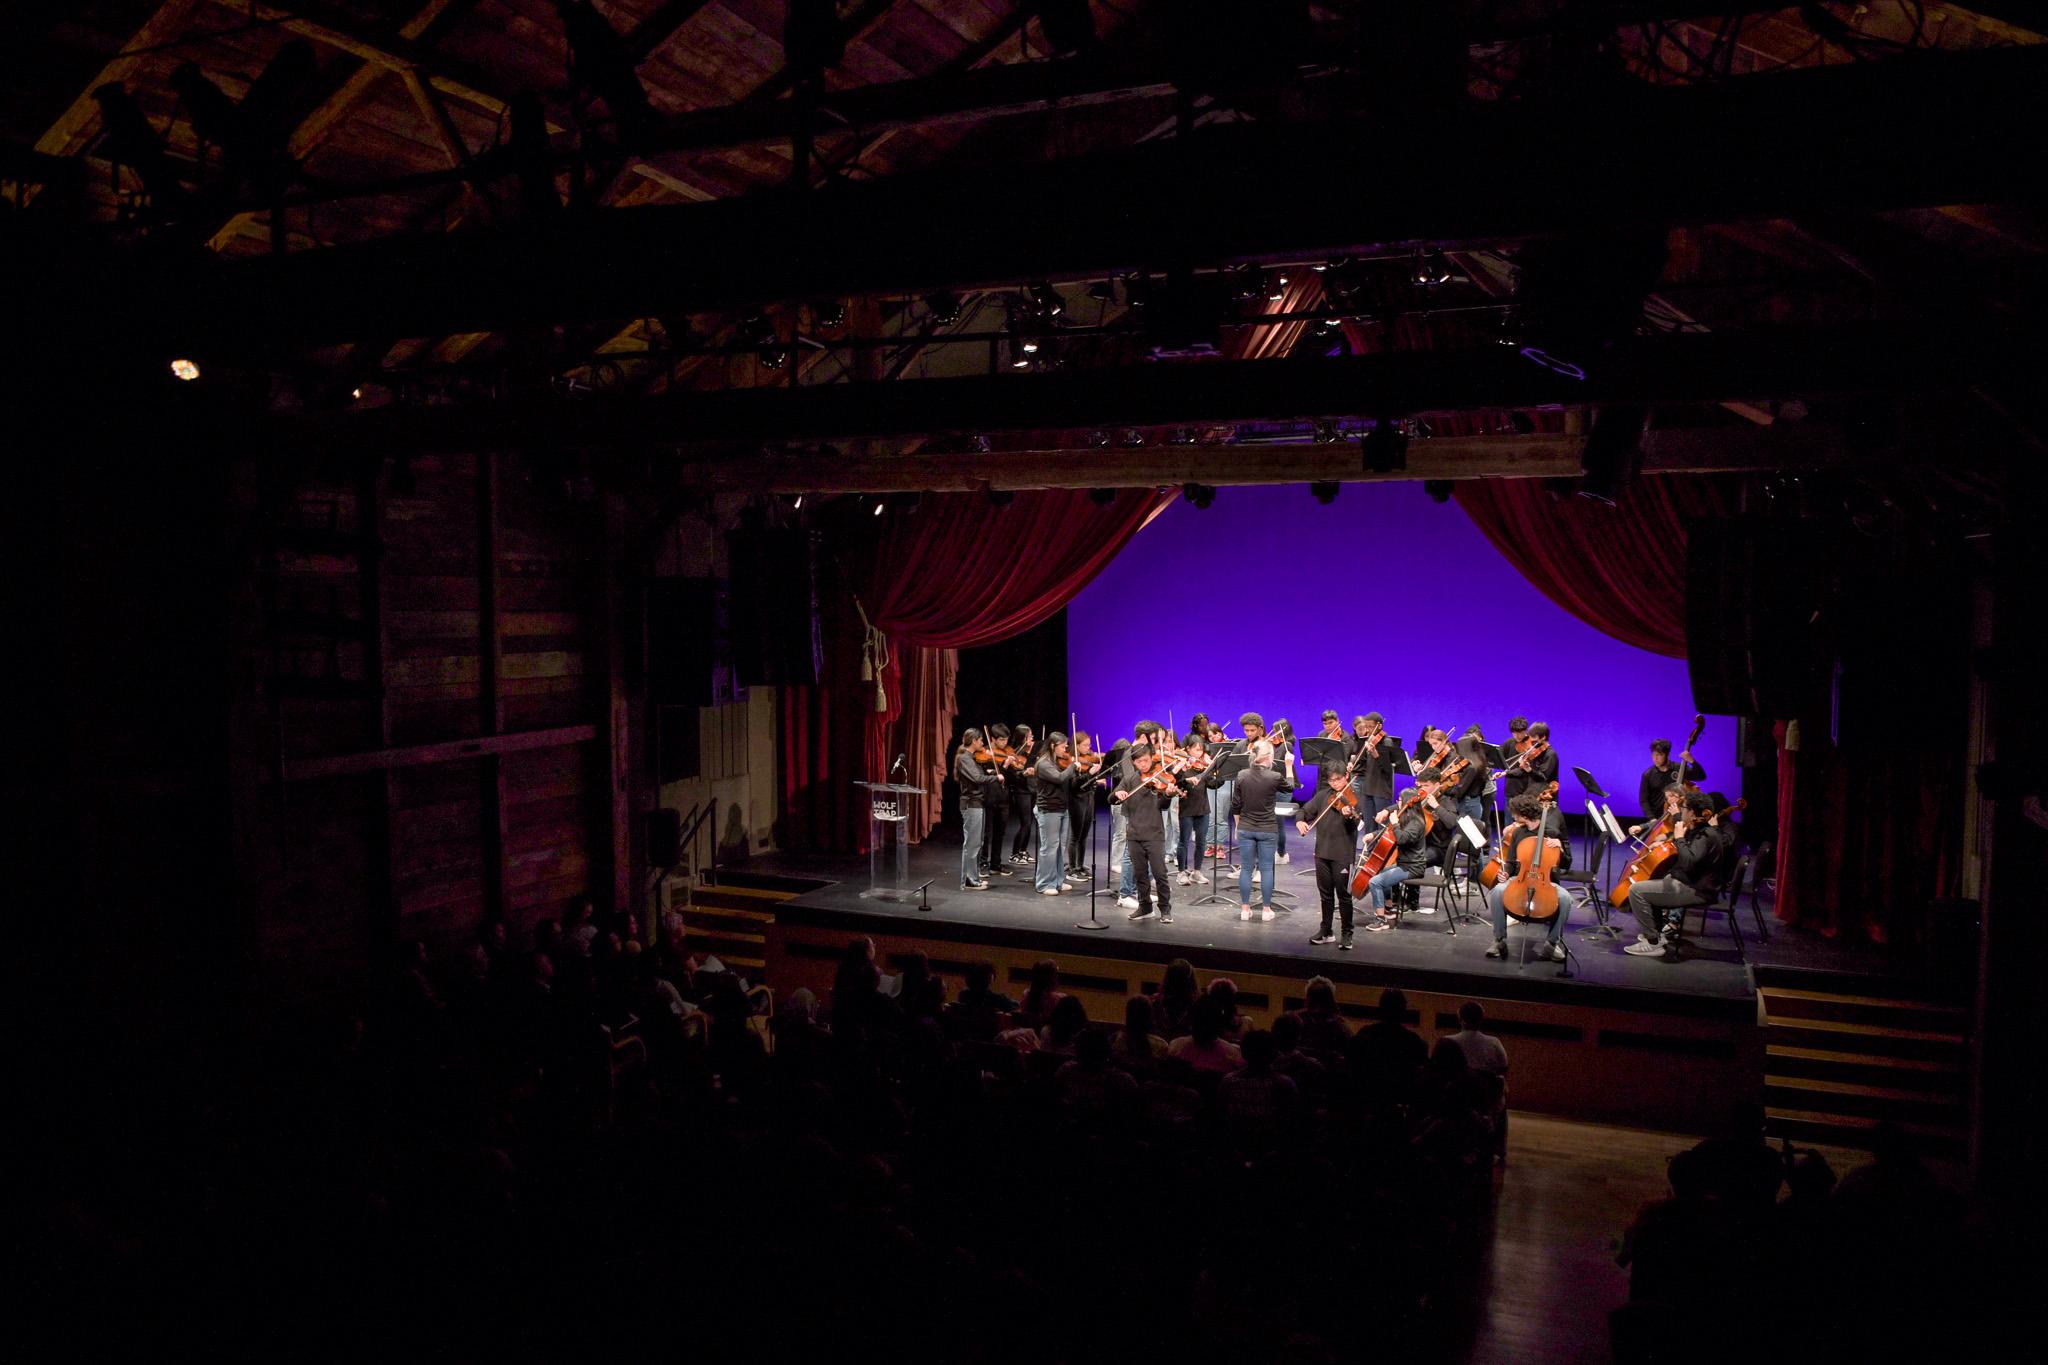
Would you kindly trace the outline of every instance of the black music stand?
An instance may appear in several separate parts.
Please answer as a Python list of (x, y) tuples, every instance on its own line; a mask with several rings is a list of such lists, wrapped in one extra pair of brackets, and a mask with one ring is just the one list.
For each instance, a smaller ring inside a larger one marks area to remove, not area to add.
[[(1075, 923), (1076, 929), (1096, 931), (1107, 930), (1111, 925), (1098, 919), (1096, 901), (1099, 887), (1094, 873), (1098, 865), (1097, 852), (1097, 825), (1091, 818), (1089, 834), (1089, 909), (1090, 913), (1088, 921)], [(1109, 769), (1105, 762), (1104, 771)], [(1120, 868), (1117, 873), (1120, 877)]]
[[(1249, 765), (1249, 742), (1242, 738), (1234, 740), (1226, 740), (1223, 747), (1212, 756), (1212, 768), (1231, 756), (1243, 761), (1230, 769), (1224, 780), (1232, 780)], [(1227, 806), (1221, 813), (1222, 841), (1219, 845), (1220, 850), (1218, 866), (1233, 871), (1239, 870), (1234, 860), (1235, 829)]]
[[(1227, 860), (1234, 847), (1234, 837), (1227, 810), (1224, 814), (1226, 836), (1225, 852), (1219, 860), (1211, 865), (1217, 874), (1211, 878), (1212, 892), (1191, 902), (1190, 909), (1212, 903), (1237, 904), (1236, 897), (1222, 894), (1224, 867), (1236, 870), (1236, 863)], [(1218, 777), (1218, 785), (1211, 789), (1212, 800), (1221, 790), (1221, 782), (1233, 780), (1250, 765), (1248, 754), (1235, 746), (1242, 744), (1242, 740), (1228, 742), (1218, 757), (1212, 760), (1210, 775)]]
[(1587, 937), (1619, 938), (1622, 933), (1610, 924), (1612, 908), (1600, 883), (1609, 835), (1599, 814), (1593, 807), (1593, 798), (1607, 795), (1592, 775), (1583, 768), (1574, 766), (1571, 771), (1584, 790), (1587, 816), (1586, 878), (1583, 882), (1595, 919), (1594, 923), (1581, 933)]
[(1490, 833), (1497, 847), (1506, 821), (1504, 810), (1504, 789), (1496, 786), (1505, 776), (1504, 769), (1509, 758), (1499, 746), (1482, 742), (1483, 755), (1489, 766), (1488, 785), (1495, 800), (1489, 802), (1493, 812)]

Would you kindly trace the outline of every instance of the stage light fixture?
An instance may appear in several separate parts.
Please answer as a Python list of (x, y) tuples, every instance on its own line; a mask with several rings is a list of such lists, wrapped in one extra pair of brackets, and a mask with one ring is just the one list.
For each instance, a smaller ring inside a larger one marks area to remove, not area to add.
[(1207, 509), (1212, 504), (1216, 492), (1215, 488), (1195, 482), (1189, 482), (1183, 486), (1183, 497), (1199, 510)]
[(1410, 276), (1411, 283), (1420, 287), (1435, 287), (1449, 282), (1453, 277), (1451, 266), (1441, 251), (1432, 248), (1424, 251), (1418, 257)]
[(1049, 282), (1041, 281), (1029, 285), (1029, 298), (1047, 317), (1056, 317), (1064, 312), (1064, 299)]
[(196, 381), (202, 372), (196, 362), (185, 358), (178, 358), (170, 361), (169, 368), (174, 377), (182, 381)]
[(801, 510), (804, 504), (806, 495), (800, 493), (795, 495), (792, 504), (793, 510)]
[(1114, 279), (1103, 279), (1091, 283), (1087, 291), (1089, 298), (1107, 304), (1114, 304), (1116, 295)]
[(942, 324), (950, 324), (959, 318), (961, 311), (961, 302), (958, 296), (948, 291), (940, 291), (925, 296), (924, 302), (938, 322)]
[(878, 497), (874, 500), (872, 511), (872, 515), (877, 517), (881, 516), (886, 506), (886, 500), (882, 498)]
[(778, 370), (784, 367), (789, 359), (789, 353), (787, 349), (779, 345), (762, 348), (758, 354), (759, 363), (769, 370)]
[(835, 329), (845, 324), (847, 317), (847, 308), (844, 300), (830, 299), (814, 302), (812, 307), (818, 326)]
[(1090, 501), (1094, 504), (1100, 506), (1109, 505), (1115, 501), (1117, 494), (1117, 490), (1113, 488), (1091, 488), (1088, 494)]
[(1107, 429), (1097, 429), (1090, 432), (1089, 441), (1091, 446), (1099, 448), (1108, 448), (1112, 443), (1112, 435)]
[(1341, 488), (1341, 484), (1335, 481), (1314, 481), (1309, 484), (1309, 489), (1319, 503), (1326, 506), (1332, 504), (1336, 499)]
[(1268, 301), (1280, 301), (1284, 299), (1286, 280), (1284, 274), (1276, 274), (1268, 279), (1265, 285), (1265, 296)]
[(1453, 495), (1454, 485), (1453, 480), (1424, 480), (1423, 489), (1433, 501), (1440, 504), (1448, 502)]
[(1141, 429), (1133, 427), (1127, 427), (1120, 432), (1117, 441), (1118, 445), (1125, 448), (1136, 448), (1144, 446), (1146, 442), (1146, 435)]
[(1391, 473), (1405, 470), (1408, 436), (1398, 421), (1389, 417), (1377, 421), (1361, 440), (1360, 444), (1364, 471), (1368, 473)]

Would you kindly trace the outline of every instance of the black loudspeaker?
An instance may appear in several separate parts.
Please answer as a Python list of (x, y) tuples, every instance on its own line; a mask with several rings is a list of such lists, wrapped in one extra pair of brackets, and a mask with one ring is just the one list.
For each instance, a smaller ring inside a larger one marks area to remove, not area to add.
[(808, 531), (741, 528), (728, 535), (729, 589), (729, 628), (735, 680), (739, 686), (816, 685), (820, 674), (821, 656), (812, 542)]
[(1797, 523), (1710, 521), (1696, 523), (1688, 530), (1685, 617), (1688, 668), (1695, 708), (1710, 714), (1780, 718), (1796, 716), (1812, 679), (1813, 618), (1817, 608), (1811, 533), (1802, 533)]
[(672, 808), (662, 807), (645, 813), (645, 824), (647, 862), (650, 867), (669, 868), (678, 865), (682, 860), (681, 834), (682, 830), (681, 812)]
[(656, 705), (685, 706), (709, 706), (713, 704), (714, 630), (714, 580), (707, 578), (655, 578), (648, 582), (646, 605), (646, 630), (649, 700)]

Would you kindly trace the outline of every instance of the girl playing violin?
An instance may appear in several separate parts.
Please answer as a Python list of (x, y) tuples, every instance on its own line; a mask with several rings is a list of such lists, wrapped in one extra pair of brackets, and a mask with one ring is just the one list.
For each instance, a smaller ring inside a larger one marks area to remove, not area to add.
[(985, 837), (982, 866), (984, 873), (1007, 877), (1014, 874), (1006, 860), (1006, 832), (1011, 806), (1008, 778), (1013, 771), (1021, 771), (1021, 757), (1011, 748), (1009, 727), (999, 723), (988, 727), (988, 750), (994, 757), (991, 779), (984, 791)]
[(1209, 761), (1207, 741), (1201, 733), (1191, 730), (1184, 739), (1183, 752), (1187, 760), (1181, 769), (1183, 792), (1179, 803), (1178, 840), (1177, 845), (1181, 868), (1177, 880), (1180, 885), (1206, 885), (1209, 881), (1202, 871), (1209, 814), (1208, 792), (1205, 781)]
[(954, 764), (963, 829), (963, 845), (961, 861), (961, 890), (982, 891), (989, 887), (981, 867), (985, 846), (984, 795), (996, 774), (991, 765), (995, 754), (983, 747), (983, 736), (978, 728), (969, 728), (963, 734)]
[(1351, 727), (1355, 757), (1359, 748), (1366, 751), (1358, 758), (1352, 772), (1352, 791), (1360, 800), (1362, 821), (1368, 825), (1374, 823), (1379, 813), (1392, 800), (1394, 763), (1400, 749), (1393, 738), (1384, 731), (1382, 715), (1376, 711), (1355, 717)]
[(1085, 858), (1089, 835), (1093, 829), (1097, 795), (1097, 781), (1102, 769), (1102, 756), (1094, 750), (1090, 734), (1076, 730), (1072, 738), (1072, 763), (1084, 774), (1069, 796), (1070, 813), (1066, 876), (1070, 880), (1081, 880), (1090, 876)]
[[(1290, 800), (1299, 783), (1294, 751), (1296, 738), (1290, 722), (1285, 717), (1276, 719), (1269, 738), (1274, 750), (1273, 768), (1283, 779), (1281, 799)], [(1284, 866), (1289, 860), (1287, 849), (1287, 826), (1284, 820), (1278, 823), (1276, 845), (1276, 862)]]
[(1010, 815), (1014, 831), (1009, 861), (1016, 865), (1029, 865), (1034, 862), (1036, 849), (1036, 790), (1031, 774), (1038, 757), (1035, 735), (1029, 724), (1012, 727), (1012, 744), (1020, 759), (1015, 768), (1005, 772), (1009, 789)]
[(1349, 788), (1349, 776), (1342, 768), (1330, 767), (1317, 793), (1295, 823), (1298, 834), (1307, 837), (1313, 830), (1317, 887), (1322, 909), (1321, 929), (1310, 941), (1319, 946), (1338, 941), (1332, 933), (1333, 906), (1341, 909), (1342, 935), (1340, 950), (1352, 948), (1354, 907), (1349, 886), (1350, 869), (1355, 854), (1360, 823), (1358, 801)]

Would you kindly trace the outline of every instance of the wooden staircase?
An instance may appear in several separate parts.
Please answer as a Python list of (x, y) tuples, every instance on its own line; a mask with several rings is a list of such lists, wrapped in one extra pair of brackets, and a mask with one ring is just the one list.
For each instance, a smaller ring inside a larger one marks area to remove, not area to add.
[(690, 884), (683, 912), (687, 947), (712, 954), (751, 979), (759, 982), (765, 970), (766, 927), (774, 920), (776, 906), (818, 885), (796, 879), (721, 870), (716, 885)]
[(1963, 1157), (1967, 1138), (1968, 1012), (1964, 1006), (1930, 999), (1913, 983), (1884, 978), (1827, 979), (1821, 974), (1760, 970), (1757, 975), (1768, 1026), (1765, 1103), (1773, 1135), (1853, 1147), (1868, 1146), (1870, 1129), (1889, 1119), (1917, 1138), (1927, 1156)]

